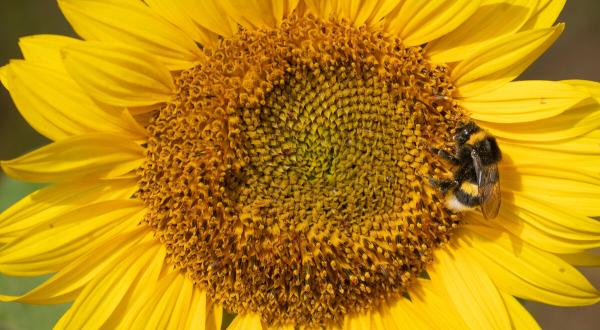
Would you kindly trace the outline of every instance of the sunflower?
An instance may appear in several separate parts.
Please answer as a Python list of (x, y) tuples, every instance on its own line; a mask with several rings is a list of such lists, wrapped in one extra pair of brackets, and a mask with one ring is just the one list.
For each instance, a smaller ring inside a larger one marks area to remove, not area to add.
[[(24, 60), (14, 60), (0, 69), (1, 79), (27, 123), (54, 142), (18, 158), (0, 163), (5, 174), (20, 180), (52, 184), (22, 199), (0, 215), (0, 272), (13, 276), (53, 275), (35, 289), (18, 296), (0, 295), (0, 300), (36, 304), (74, 303), (56, 324), (56, 329), (104, 328), (221, 329), (224, 310), (236, 315), (229, 329), (305, 328), (374, 329), (425, 328), (537, 328), (537, 324), (516, 298), (563, 306), (590, 305), (600, 301), (600, 294), (574, 266), (599, 266), (600, 258), (587, 250), (600, 247), (600, 223), (589, 216), (599, 215), (600, 198), (600, 84), (588, 81), (513, 81), (556, 40), (565, 26), (554, 23), (565, 0), (456, 0), (434, 1), (400, 0), (357, 1), (281, 0), (228, 1), (206, 0), (58, 0), (60, 8), (82, 40), (50, 34), (20, 39)], [(453, 166), (431, 150), (453, 150), (459, 126), (472, 121), (496, 139), (503, 155), (499, 167), (502, 205), (496, 218), (486, 220), (478, 209), (456, 212), (446, 207), (446, 196), (430, 182), (452, 177)]]

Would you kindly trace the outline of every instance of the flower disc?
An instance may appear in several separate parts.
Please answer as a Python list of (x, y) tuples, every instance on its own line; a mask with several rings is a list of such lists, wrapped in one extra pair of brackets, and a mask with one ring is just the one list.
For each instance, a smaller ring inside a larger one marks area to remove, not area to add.
[(258, 312), (269, 325), (292, 321), (297, 324), (320, 325), (339, 320), (344, 314), (368, 309), (386, 299), (408, 293), (412, 281), (422, 273), (436, 247), (445, 242), (460, 219), (445, 209), (442, 198), (427, 183), (429, 177), (447, 171), (428, 151), (431, 145), (451, 145), (452, 130), (463, 117), (462, 110), (448, 97), (452, 90), (445, 67), (427, 63), (420, 47), (405, 48), (400, 40), (354, 27), (343, 21), (322, 21), (309, 17), (290, 17), (278, 29), (239, 32), (235, 37), (223, 40), (216, 46), (205, 50), (206, 58), (200, 65), (179, 73), (176, 98), (154, 116), (147, 128), (150, 133), (145, 164), (141, 167), (140, 196), (150, 210), (145, 219), (168, 249), (169, 262), (186, 273), (196, 285), (207, 288), (213, 299), (235, 313)]

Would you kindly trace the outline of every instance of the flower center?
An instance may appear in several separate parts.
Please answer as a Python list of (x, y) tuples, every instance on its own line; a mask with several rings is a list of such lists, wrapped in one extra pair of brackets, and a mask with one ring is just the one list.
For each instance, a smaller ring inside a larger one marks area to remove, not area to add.
[(433, 250), (447, 239), (460, 219), (445, 209), (443, 199), (427, 182), (429, 176), (446, 171), (428, 149), (431, 145), (450, 144), (452, 131), (463, 114), (449, 97), (452, 90), (444, 67), (427, 63), (420, 48), (403, 48), (401, 41), (363, 28), (355, 28), (344, 22), (291, 17), (275, 30), (243, 31), (207, 50), (204, 63), (182, 73), (177, 77), (178, 96), (158, 112), (148, 126), (147, 160), (140, 170), (139, 196), (149, 208), (145, 221), (167, 247), (169, 262), (186, 273), (199, 286), (207, 289), (212, 299), (235, 313), (258, 312), (268, 324), (296, 323), (312, 326), (339, 321), (347, 313), (369, 309), (384, 300), (400, 297), (431, 260)]

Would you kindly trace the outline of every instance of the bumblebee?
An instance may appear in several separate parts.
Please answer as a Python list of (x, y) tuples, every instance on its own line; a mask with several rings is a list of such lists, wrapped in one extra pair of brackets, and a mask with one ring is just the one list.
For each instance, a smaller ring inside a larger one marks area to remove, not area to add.
[(446, 196), (446, 206), (451, 210), (457, 212), (473, 209), (479, 205), (483, 214), (486, 219), (492, 219), (497, 216), (501, 202), (499, 178), (498, 164), (501, 159), (501, 152), (494, 137), (473, 122), (469, 122), (458, 129), (454, 139), (456, 145), (455, 156), (444, 150), (431, 148), (432, 152), (447, 161), (456, 166), (452, 180), (438, 180), (430, 179), (430, 183), (442, 191)]

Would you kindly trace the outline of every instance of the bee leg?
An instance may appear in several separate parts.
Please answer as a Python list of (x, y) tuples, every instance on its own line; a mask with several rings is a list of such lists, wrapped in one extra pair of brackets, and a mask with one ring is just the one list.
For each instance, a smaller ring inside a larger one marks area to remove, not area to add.
[(459, 186), (459, 182), (455, 180), (438, 180), (431, 178), (429, 178), (429, 182), (433, 187), (437, 187), (441, 192), (445, 194), (446, 193), (451, 189), (455, 188)]
[(448, 161), (455, 165), (459, 165), (461, 163), (459, 159), (453, 155), (444, 150), (432, 147), (430, 150), (433, 153), (437, 155), (443, 159)]

